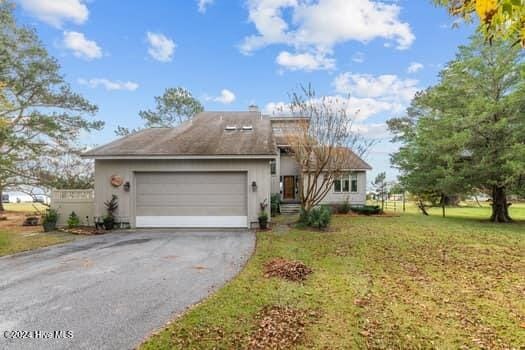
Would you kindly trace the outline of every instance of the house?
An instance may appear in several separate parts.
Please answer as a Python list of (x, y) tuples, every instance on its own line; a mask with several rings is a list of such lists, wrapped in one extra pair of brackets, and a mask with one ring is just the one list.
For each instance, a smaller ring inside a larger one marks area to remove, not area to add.
[[(269, 203), (271, 194), (279, 193), (284, 202), (297, 202), (300, 171), (291, 154), (285, 136), (298, 119), (290, 117), (268, 117), (255, 110), (245, 112), (204, 112), (175, 128), (155, 128), (145, 129), (84, 153), (82, 157), (95, 159), (95, 192), (94, 215), (98, 217), (105, 215), (104, 202), (110, 199), (113, 194), (117, 195), (119, 203), (118, 219), (129, 223), (131, 227), (253, 227), (257, 225), (261, 202)], [(339, 203), (349, 199), (352, 204), (365, 204), (366, 171), (371, 167), (349, 150), (348, 174), (334, 184), (334, 189), (325, 199), (325, 203)]]

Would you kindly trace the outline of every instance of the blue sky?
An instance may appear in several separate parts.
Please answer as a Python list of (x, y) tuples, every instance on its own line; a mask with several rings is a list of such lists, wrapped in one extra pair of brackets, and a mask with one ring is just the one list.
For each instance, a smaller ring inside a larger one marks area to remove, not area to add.
[(387, 171), (389, 179), (394, 179), (396, 172), (390, 168), (388, 154), (396, 149), (389, 141), (384, 124), (386, 119), (401, 115), (414, 92), (436, 82), (438, 72), (455, 54), (458, 45), (465, 44), (473, 31), (473, 26), (450, 27), (453, 21), (444, 9), (434, 7), (429, 0), (383, 1), (361, 0), (172, 0), (129, 1), (105, 0), (17, 0), (16, 16), (19, 22), (34, 27), (49, 52), (59, 60), (63, 73), (74, 89), (99, 106), (97, 118), (106, 121), (105, 130), (83, 136), (82, 142), (88, 145), (105, 143), (115, 138), (114, 131), (117, 125), (135, 127), (140, 125), (139, 110), (153, 107), (154, 96), (161, 95), (165, 88), (179, 86), (187, 87), (204, 105), (206, 110), (246, 110), (249, 104), (255, 104), (270, 114), (275, 106), (288, 101), (287, 94), (301, 84), (311, 83), (319, 95), (334, 96), (352, 96), (348, 108), (360, 111), (355, 125), (367, 136), (381, 140), (371, 151), (367, 159), (374, 168), (371, 177), (381, 171)]

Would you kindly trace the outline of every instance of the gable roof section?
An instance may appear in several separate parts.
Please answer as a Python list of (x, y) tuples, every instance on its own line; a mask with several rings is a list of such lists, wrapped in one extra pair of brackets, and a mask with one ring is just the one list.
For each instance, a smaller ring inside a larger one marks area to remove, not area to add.
[(343, 152), (344, 156), (344, 164), (343, 168), (345, 169), (352, 170), (371, 170), (372, 168), (371, 166), (349, 148), (342, 148), (341, 151)]
[[(84, 153), (83, 157), (160, 157), (167, 156), (171, 157), (182, 156), (255, 156), (276, 155), (276, 147), (272, 132), (270, 120), (264, 117), (258, 112), (201, 112), (192, 119), (174, 128), (153, 128), (145, 129)], [(232, 131), (226, 130), (226, 126), (236, 126), (238, 130)], [(252, 130), (242, 130), (242, 126), (252, 126)]]

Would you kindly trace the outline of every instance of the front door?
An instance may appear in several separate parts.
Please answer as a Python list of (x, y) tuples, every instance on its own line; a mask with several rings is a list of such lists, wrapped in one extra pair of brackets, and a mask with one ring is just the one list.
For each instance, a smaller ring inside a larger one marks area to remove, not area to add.
[(284, 176), (283, 197), (284, 200), (291, 200), (295, 199), (295, 177), (293, 176)]

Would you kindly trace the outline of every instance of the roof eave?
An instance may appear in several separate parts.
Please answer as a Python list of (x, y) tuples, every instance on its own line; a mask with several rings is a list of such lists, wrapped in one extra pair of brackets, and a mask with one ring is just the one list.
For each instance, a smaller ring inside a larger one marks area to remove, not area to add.
[(277, 157), (277, 154), (273, 154), (235, 155), (106, 155), (86, 154), (82, 154), (80, 158), (99, 159), (109, 159), (107, 160), (116, 159), (143, 160), (154, 159), (273, 159)]

